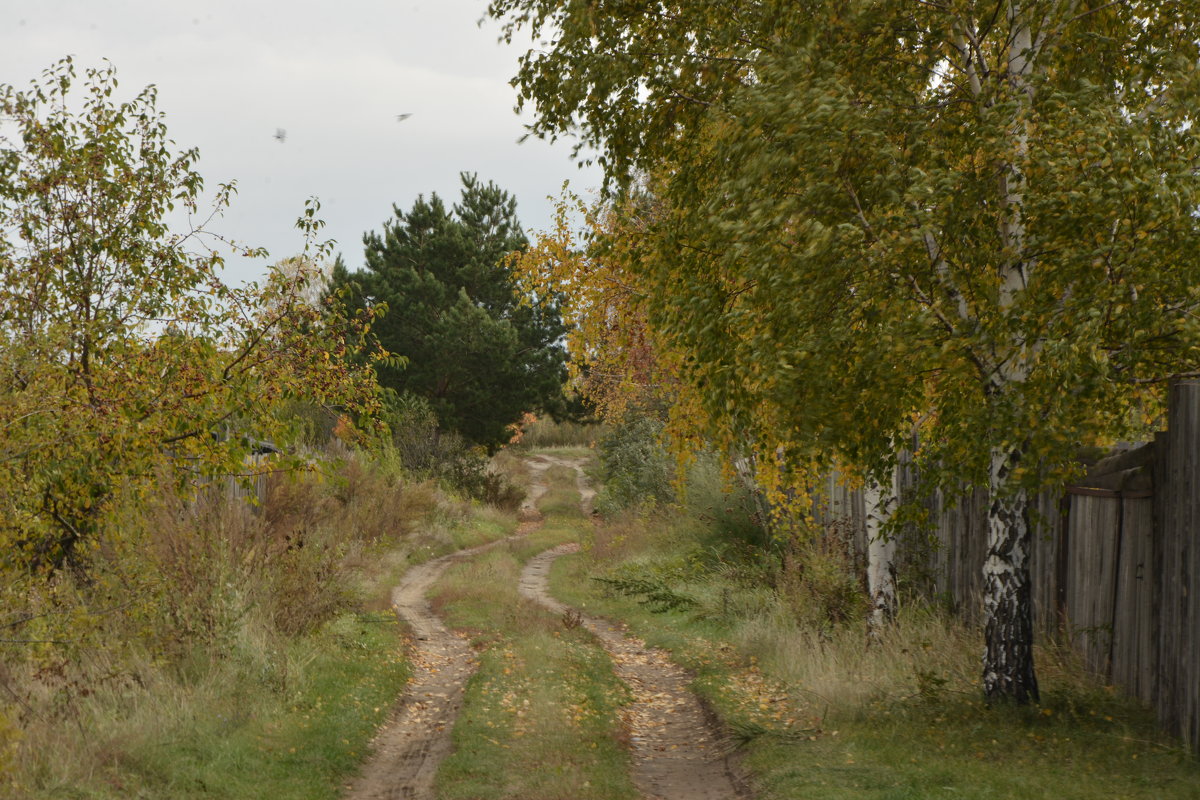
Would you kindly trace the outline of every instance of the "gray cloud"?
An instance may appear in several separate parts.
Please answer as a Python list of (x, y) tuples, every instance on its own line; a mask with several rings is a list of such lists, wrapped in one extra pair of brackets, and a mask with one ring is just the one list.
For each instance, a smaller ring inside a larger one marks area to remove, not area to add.
[[(583, 191), (600, 182), (596, 169), (579, 170), (569, 159), (570, 143), (516, 142), (525, 130), (512, 110), (516, 96), (508, 84), (522, 47), (500, 45), (495, 24), (476, 25), (486, 4), (480, 0), (438, 0), (434, 2), (275, 2), (214, 0), (198, 5), (137, 0), (45, 0), (27, 6), (0, 33), (0, 51), (5, 53), (0, 81), (22, 85), (60, 57), (72, 53), (81, 69), (108, 58), (117, 66), (123, 97), (154, 82), (173, 139), (201, 150), (200, 170), (210, 185), (236, 179), (240, 194), (216, 229), (246, 244), (266, 246), (274, 259), (293, 254), (302, 241), (292, 226), (307, 196), (319, 196), (329, 235), (352, 267), (361, 262), (361, 235), (390, 216), (393, 202), (406, 208), (417, 195), (435, 191), (450, 200), (457, 195), (459, 171), (474, 171), (515, 193), (525, 225), (540, 229), (550, 225), (548, 195), (555, 194), (565, 177)], [(230, 273), (239, 278), (253, 276), (262, 266), (235, 262)], [(286, 142), (275, 140), (277, 128), (287, 130)]]

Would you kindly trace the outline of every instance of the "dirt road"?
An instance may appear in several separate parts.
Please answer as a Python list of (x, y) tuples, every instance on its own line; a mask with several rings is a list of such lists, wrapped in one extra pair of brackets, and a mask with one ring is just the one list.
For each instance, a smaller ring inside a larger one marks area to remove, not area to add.
[[(433, 612), (425, 595), (450, 564), (482, 553), (506, 539), (432, 560), (411, 569), (392, 593), (396, 613), (410, 626), (413, 678), (392, 719), (374, 740), (374, 754), (343, 796), (345, 800), (434, 800), (434, 780), (439, 763), (451, 752), (451, 729), (462, 705), (465, 686), (477, 665), (473, 652), (463, 637), (447, 629)], [(687, 689), (688, 677), (662, 653), (625, 634), (617, 625), (600, 619), (581, 617), (583, 623), (610, 653), (620, 678), (630, 686), (635, 701), (623, 712), (631, 736), (634, 783), (649, 800), (735, 800), (747, 796), (740, 792), (711, 724), (695, 697)], [(593, 495), (578, 461), (542, 456), (530, 459), (531, 489), (521, 512), (522, 525), (515, 536), (524, 535), (540, 523), (535, 503), (546, 491), (545, 471), (555, 465), (575, 468), (582, 509), (590, 513)], [(547, 579), (552, 560), (579, 547), (573, 544), (549, 550), (531, 560), (522, 574), (520, 591), (556, 613), (565, 614), (569, 609), (549, 596)]]
[(413, 676), (396, 712), (374, 740), (374, 754), (342, 797), (349, 800), (434, 800), (434, 779), (438, 766), (451, 750), (451, 729), (461, 707), (466, 682), (477, 667), (473, 652), (464, 638), (446, 628), (430, 607), (425, 595), (449, 565), (483, 552), (505, 540), (457, 552), (419, 565), (409, 570), (392, 594), (393, 608), (411, 630), (410, 661), (413, 667)]
[[(597, 637), (614, 662), (617, 675), (629, 686), (634, 700), (623, 712), (631, 741), (634, 786), (649, 800), (731, 800), (748, 796), (736, 776), (720, 738), (696, 697), (687, 688), (690, 681), (686, 673), (671, 661), (663, 651), (649, 647), (616, 624), (603, 619), (583, 615), (554, 599), (549, 593), (548, 576), (554, 560), (579, 548), (578, 544), (567, 544), (548, 550), (530, 560), (522, 574), (520, 592), (558, 615), (577, 615), (584, 626)], [(593, 495), (577, 462), (573, 463), (580, 487), (581, 505), (588, 512)]]

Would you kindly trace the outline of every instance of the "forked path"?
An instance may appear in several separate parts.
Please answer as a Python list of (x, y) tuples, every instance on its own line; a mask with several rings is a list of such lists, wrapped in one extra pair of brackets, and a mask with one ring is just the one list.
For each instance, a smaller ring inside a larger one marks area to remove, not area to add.
[[(452, 750), (451, 730), (462, 706), (466, 683), (477, 667), (476, 656), (464, 638), (447, 629), (434, 613), (425, 595), (450, 565), (483, 552), (507, 539), (460, 551), (412, 567), (393, 590), (391, 600), (396, 613), (409, 627), (412, 639), (409, 658), (414, 673), (393, 717), (373, 740), (373, 754), (343, 795), (344, 800), (434, 800), (434, 781), (439, 764)], [(543, 473), (558, 460), (549, 458), (530, 460), (531, 488), (520, 512), (522, 523), (515, 536), (522, 536), (538, 523), (537, 501), (548, 489)]]
[[(580, 622), (598, 638), (614, 662), (617, 675), (629, 686), (634, 699), (624, 714), (632, 745), (633, 780), (640, 793), (652, 800), (733, 800), (749, 796), (737, 779), (719, 735), (696, 697), (688, 689), (688, 674), (671, 662), (665, 653), (629, 635), (618, 625), (603, 619), (579, 615)], [(519, 591), (556, 614), (575, 614), (579, 612), (555, 600), (549, 593), (548, 577), (551, 566), (558, 557), (578, 550), (578, 544), (567, 544), (548, 550), (533, 558), (523, 570)], [(594, 492), (588, 489), (579, 463), (558, 461), (576, 469), (583, 509), (588, 512)]]
[[(454, 553), (411, 568), (392, 594), (393, 607), (410, 628), (412, 679), (392, 719), (375, 738), (372, 756), (342, 797), (346, 800), (434, 800), (434, 780), (439, 764), (452, 750), (451, 730), (461, 708), (467, 681), (478, 666), (467, 640), (444, 627), (425, 596), (450, 564), (475, 556), (507, 540), (498, 541)], [(713, 728), (695, 697), (687, 689), (688, 677), (660, 651), (652, 649), (605, 620), (581, 617), (583, 624), (596, 635), (615, 662), (618, 675), (629, 685), (635, 699), (624, 715), (631, 734), (634, 783), (651, 800), (737, 800), (742, 797)], [(545, 471), (555, 465), (575, 468), (582, 507), (589, 512), (594, 492), (588, 486), (578, 462), (541, 455), (528, 461), (532, 479), (529, 497), (521, 510), (522, 524), (516, 535), (523, 535), (539, 523), (535, 503), (546, 491)], [(566, 613), (570, 610), (549, 596), (547, 576), (554, 559), (579, 547), (569, 544), (535, 556), (523, 571), (519, 590), (556, 613)]]

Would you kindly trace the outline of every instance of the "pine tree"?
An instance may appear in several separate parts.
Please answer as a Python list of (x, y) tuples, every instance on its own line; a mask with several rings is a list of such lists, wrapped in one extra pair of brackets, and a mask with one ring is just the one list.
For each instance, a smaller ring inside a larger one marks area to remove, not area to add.
[(507, 427), (527, 411), (557, 409), (565, 376), (565, 353), (560, 343), (564, 330), (554, 298), (519, 295), (503, 262), (506, 255), (528, 246), (518, 222), (515, 199), (492, 182), (482, 183), (473, 175), (463, 174), (461, 200), (449, 209), (437, 194), (418, 198), (408, 212), (394, 207), (395, 217), (384, 223), (382, 232), (368, 232), (364, 238), (366, 268), (350, 274), (343, 264), (333, 272), (333, 287), (350, 287), (352, 302), (369, 307), (386, 304), (388, 311), (373, 329), (383, 347), (407, 360), (404, 365), (381, 366), (379, 378), (384, 387), (425, 398), (437, 415), (441, 426), (492, 449), (508, 439)]

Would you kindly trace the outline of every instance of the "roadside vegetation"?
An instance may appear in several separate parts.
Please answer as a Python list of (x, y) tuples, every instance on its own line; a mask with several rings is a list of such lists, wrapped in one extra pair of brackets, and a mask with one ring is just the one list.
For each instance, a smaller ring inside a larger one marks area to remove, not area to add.
[[(500, 537), (514, 530), (522, 493), (488, 457), (489, 443), (456, 428), (452, 414), (413, 387), (381, 388), (378, 369), (400, 370), (406, 360), (386, 350), (375, 330), (386, 307), (350, 307), (329, 283), (331, 243), (320, 241), (319, 203), (310, 200), (298, 222), (304, 251), (264, 268), (262, 282), (233, 286), (223, 274), (225, 257), (267, 257), (264, 250), (233, 243), (198, 221), (180, 233), (169, 222), (184, 212), (194, 220), (219, 220), (237, 191), (232, 183), (206, 189), (195, 149), (179, 149), (169, 137), (153, 85), (122, 101), (113, 65), (81, 70), (66, 57), (24, 89), (0, 84), (0, 297), (0, 729), (0, 796), (39, 798), (333, 798), (405, 684), (407, 668), (388, 593), (407, 567), (427, 558)], [(519, 302), (496, 263), (510, 236), (474, 263), (508, 311)], [(539, 352), (549, 366), (543, 392), (561, 371), (559, 349), (550, 342)], [(488, 423), (501, 431), (520, 414)], [(462, 286), (447, 284), (443, 292), (458, 298)], [(499, 204), (499, 189), (477, 186)], [(542, 326), (557, 330), (551, 309)]]
[(56, 641), (18, 661), (11, 643), (3, 678), (11, 729), (8, 787), (17, 797), (128, 797), (335, 798), (343, 779), (356, 768), (407, 680), (403, 635), (390, 608), (389, 591), (409, 566), (432, 557), (509, 534), (516, 525), (513, 513), (456, 499), (433, 482), (407, 480), (395, 461), (343, 450), (338, 467), (326, 473), (274, 477), (261, 508), (215, 495), (194, 504), (164, 500), (129, 508), (123, 523), (136, 529), (134, 550), (112, 559), (96, 557), (92, 580), (109, 584), (114, 613), (95, 614), (94, 601), (77, 588), (75, 602), (60, 601), (55, 617), (81, 631), (79, 619), (88, 618), (87, 635), (68, 644)]
[(548, 448), (565, 448), (578, 447), (593, 448), (606, 431), (601, 423), (567, 419), (559, 421), (549, 416), (538, 416), (531, 414), (526, 414), (516, 428), (511, 447), (516, 450), (528, 452)]
[[(1042, 642), (1037, 653), (1043, 676), (1042, 702), (1024, 707), (983, 702), (978, 667), (978, 633), (937, 608), (908, 597), (896, 622), (879, 636), (868, 636), (866, 591), (846, 555), (820, 537), (786, 546), (764, 543), (748, 498), (727, 489), (713, 460), (694, 462), (675, 502), (617, 507), (606, 485), (597, 502), (611, 511), (589, 534), (582, 552), (559, 559), (552, 574), (552, 589), (562, 601), (628, 622), (636, 634), (665, 649), (696, 675), (694, 687), (724, 722), (762, 799), (808, 797), (895, 800), (899, 798), (1195, 798), (1200, 767), (1181, 744), (1157, 733), (1151, 712), (1087, 676), (1070, 650)], [(622, 491), (628, 493), (639, 479), (627, 474)], [(643, 485), (648, 501), (658, 489), (656, 481)], [(601, 465), (619, 463), (602, 449)]]
[(628, 754), (618, 709), (628, 700), (626, 688), (614, 677), (609, 657), (577, 620), (557, 616), (517, 593), (522, 567), (531, 557), (556, 545), (579, 540), (591, 525), (580, 512), (574, 470), (552, 466), (547, 474), (550, 487), (538, 505), (546, 521), (527, 535), (449, 570), (432, 593), (434, 604), (450, 625), (467, 633), (479, 651), (480, 668), (468, 684), (465, 702), (454, 731), (455, 751), (443, 764), (437, 780), (440, 798), (524, 798), (528, 800), (555, 800), (563, 797), (620, 800), (637, 796), (628, 775)]

